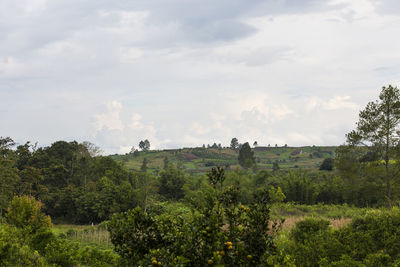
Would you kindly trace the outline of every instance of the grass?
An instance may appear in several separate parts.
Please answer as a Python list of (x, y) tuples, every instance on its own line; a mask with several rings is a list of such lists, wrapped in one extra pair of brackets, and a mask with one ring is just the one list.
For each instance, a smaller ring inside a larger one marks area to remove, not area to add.
[(112, 249), (113, 246), (110, 240), (109, 234), (103, 225), (93, 225), (95, 226), (87, 225), (80, 225), (62, 224), (54, 225), (53, 229), (53, 233), (57, 236), (66, 238), (75, 241), (79, 242), (81, 245), (95, 247), (101, 249)]
[(360, 208), (352, 206), (346, 205), (327, 205), (323, 204), (309, 205), (304, 205), (289, 203), (281, 203), (279, 204), (273, 204), (271, 211), (271, 216), (276, 219), (278, 218), (297, 217), (319, 217), (329, 219), (352, 218), (356, 216), (364, 215), (368, 211), (374, 209), (370, 208)]

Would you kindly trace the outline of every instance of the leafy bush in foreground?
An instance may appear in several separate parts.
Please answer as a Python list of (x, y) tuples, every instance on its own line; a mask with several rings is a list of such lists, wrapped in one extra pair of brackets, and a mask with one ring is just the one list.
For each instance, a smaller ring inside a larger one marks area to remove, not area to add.
[(117, 252), (132, 265), (138, 265), (149, 266), (153, 265), (182, 266), (202, 266), (206, 265), (225, 266), (265, 266), (269, 256), (275, 253), (275, 246), (273, 240), (273, 233), (278, 228), (276, 224), (270, 227), (269, 207), (266, 195), (258, 197), (258, 201), (246, 207), (238, 202), (240, 193), (239, 188), (233, 186), (227, 187), (222, 186), (225, 178), (224, 170), (220, 168), (214, 168), (208, 175), (213, 192), (204, 196), (204, 201), (200, 202), (189, 211), (166, 212), (164, 206), (153, 206), (145, 211), (139, 208), (127, 212), (114, 215), (108, 225), (112, 242)]
[(63, 239), (57, 238), (51, 231), (52, 224), (50, 218), (41, 213), (41, 203), (37, 201), (32, 197), (24, 196), (19, 197), (14, 197), (6, 215), (7, 223), (0, 224), (0, 266), (75, 266), (82, 264), (89, 266), (116, 266), (121, 265), (120, 258), (115, 254), (110, 251), (103, 251), (90, 248), (80, 248), (78, 243)]

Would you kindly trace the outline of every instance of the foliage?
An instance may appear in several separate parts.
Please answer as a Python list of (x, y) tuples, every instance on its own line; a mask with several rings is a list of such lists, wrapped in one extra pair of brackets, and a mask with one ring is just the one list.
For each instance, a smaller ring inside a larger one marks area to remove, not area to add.
[(245, 168), (252, 168), (256, 163), (254, 155), (254, 152), (252, 151), (248, 142), (245, 143), (240, 147), (238, 159), (240, 165)]
[(397, 266), (400, 256), (400, 211), (397, 207), (390, 210), (379, 210), (371, 211), (354, 218), (350, 224), (336, 230), (330, 227), (328, 221), (322, 219), (308, 218), (297, 223), (295, 227), (291, 230), (289, 238), (281, 252), (283, 255), (274, 258), (275, 262), (282, 262), (284, 258), (292, 258), (297, 266)]
[(24, 229), (24, 233), (28, 235), (32, 234), (33, 235), (41, 231), (46, 231), (52, 226), (51, 222), (50, 217), (43, 214), (41, 212), (42, 203), (37, 201), (33, 197), (25, 196), (19, 197), (14, 197), (7, 212), (6, 217), (9, 224), (13, 225), (18, 228)]
[(327, 158), (325, 159), (324, 159), (320, 167), (320, 170), (332, 171), (333, 169), (334, 164), (334, 160), (331, 158)]
[(18, 174), (18, 171), (13, 161), (6, 158), (2, 158), (0, 154), (0, 218), (8, 206), (17, 188), (18, 183), (20, 182), (20, 178)]
[(183, 186), (185, 182), (185, 180), (184, 173), (178, 169), (171, 165), (168, 168), (160, 173), (160, 179), (159, 177), (160, 185), (159, 192), (161, 196), (165, 197), (167, 199), (173, 199), (178, 200), (184, 197)]
[(139, 142), (139, 148), (143, 151), (148, 151), (150, 148), (150, 143), (146, 138), (143, 142), (143, 140)]
[(233, 150), (237, 150), (239, 148), (239, 144), (238, 139), (234, 137), (234, 139), (233, 137), (230, 143), (230, 148)]
[(81, 264), (86, 264), (90, 266), (116, 266), (121, 264), (119, 257), (109, 251), (102, 251), (92, 248), (81, 248), (79, 244), (65, 239), (58, 239), (51, 231), (52, 226), (49, 217), (44, 215), (40, 210), (41, 204), (32, 197), (26, 196), (20, 196), (13, 199), (6, 215), (8, 223), (0, 224), (0, 266), (75, 266)]
[(239, 188), (230, 186), (224, 187), (224, 172), (221, 168), (212, 170), (209, 177), (213, 190), (204, 196), (204, 201), (196, 202), (192, 210), (166, 210), (164, 206), (152, 206), (145, 211), (139, 208), (124, 213), (116, 214), (108, 224), (111, 239), (118, 253), (132, 265), (147, 265), (158, 264), (180, 266), (188, 265), (199, 266), (206, 264), (232, 266), (263, 266), (267, 258), (275, 252), (272, 234), (277, 225), (270, 229), (269, 206), (266, 202), (265, 193), (247, 208), (238, 202)]
[(399, 153), (400, 137), (399, 139), (400, 121), (400, 92), (398, 88), (390, 85), (387, 87), (383, 87), (378, 100), (373, 102), (369, 102), (364, 110), (360, 111), (359, 116), (359, 120), (357, 123), (357, 129), (352, 131), (346, 135), (348, 144), (351, 146), (361, 145), (368, 146), (370, 151), (373, 151), (379, 160), (383, 160), (384, 170), (380, 176), (382, 177), (386, 187), (386, 196), (388, 205), (390, 205), (392, 200), (392, 185), (397, 176), (397, 171), (389, 164), (391, 159), (398, 159), (400, 154)]

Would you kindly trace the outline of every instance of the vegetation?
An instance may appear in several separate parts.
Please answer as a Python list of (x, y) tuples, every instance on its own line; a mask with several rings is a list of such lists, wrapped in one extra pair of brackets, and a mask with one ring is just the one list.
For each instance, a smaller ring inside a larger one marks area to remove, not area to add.
[(250, 168), (254, 166), (255, 166), (256, 162), (255, 161), (254, 152), (252, 151), (248, 142), (245, 142), (241, 147), (239, 151), (238, 161), (240, 165), (244, 168)]
[(40, 209), (42, 204), (31, 197), (24, 196), (13, 198), (7, 213), (5, 222), (0, 224), (0, 266), (74, 266), (78, 264), (90, 266), (116, 266), (123, 263), (118, 255), (111, 250), (99, 250), (86, 246), (84, 247), (75, 242), (72, 242), (64, 238), (55, 236), (52, 232), (52, 226), (50, 218), (41, 213)]
[(350, 149), (357, 149), (359, 145), (366, 146), (369, 153), (373, 153), (375, 161), (373, 163), (378, 166), (383, 165), (383, 172), (377, 173), (384, 182), (386, 186), (386, 195), (388, 207), (391, 205), (392, 197), (392, 185), (395, 181), (398, 173), (398, 167), (395, 163), (391, 166), (390, 161), (399, 159), (399, 144), (400, 102), (400, 92), (398, 88), (390, 85), (387, 87), (383, 87), (378, 100), (374, 102), (369, 102), (365, 109), (360, 112), (357, 124), (357, 129), (347, 134), (347, 141)]
[(400, 148), (398, 130), (400, 119), (400, 92), (395, 86), (383, 87), (378, 101), (370, 102), (360, 114), (357, 129), (347, 134), (347, 143), (335, 149), (331, 147), (261, 147), (257, 145), (252, 149), (248, 142), (240, 145), (236, 138), (232, 138), (230, 149), (215, 143), (211, 146), (168, 151), (151, 151), (149, 140), (142, 141), (140, 152), (132, 147), (132, 153), (121, 156), (100, 156), (99, 148), (90, 143), (58, 141), (47, 147), (38, 147), (29, 143), (17, 146), (11, 137), (0, 138), (0, 266), (269, 266), (400, 266), (400, 186), (398, 182)]

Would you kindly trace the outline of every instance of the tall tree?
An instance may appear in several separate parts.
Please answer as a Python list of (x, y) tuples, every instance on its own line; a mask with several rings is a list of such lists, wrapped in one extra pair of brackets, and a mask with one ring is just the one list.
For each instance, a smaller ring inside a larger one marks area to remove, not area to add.
[(232, 138), (230, 145), (230, 148), (233, 150), (237, 150), (239, 146), (239, 143), (237, 138)]
[(256, 163), (254, 155), (254, 152), (252, 151), (248, 142), (245, 142), (240, 149), (238, 159), (240, 165), (245, 168), (250, 168), (254, 166), (255, 166)]
[(143, 150), (141, 151), (148, 151), (150, 148), (150, 143), (147, 139), (145, 140), (143, 142), (143, 140), (139, 142), (139, 148)]
[(399, 149), (400, 145), (400, 124), (400, 93), (398, 88), (390, 85), (387, 87), (383, 87), (379, 96), (379, 99), (373, 102), (369, 102), (364, 110), (360, 111), (359, 116), (359, 120), (357, 123), (357, 128), (346, 135), (348, 145), (353, 146), (358, 146), (362, 145), (368, 147), (370, 151), (374, 151), (380, 160), (382, 160), (384, 167), (384, 175), (383, 179), (385, 183), (387, 203), (390, 207), (392, 198), (392, 185), (397, 174), (395, 168), (390, 164), (392, 159), (399, 159), (400, 157)]

